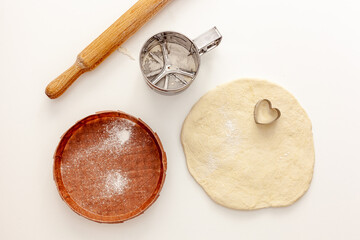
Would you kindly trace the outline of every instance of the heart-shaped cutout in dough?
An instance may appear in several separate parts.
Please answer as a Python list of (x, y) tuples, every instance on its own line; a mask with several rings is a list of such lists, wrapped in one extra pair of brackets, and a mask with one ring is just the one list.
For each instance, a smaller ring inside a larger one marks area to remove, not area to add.
[(266, 99), (261, 99), (263, 100), (258, 101), (254, 109), (254, 117), (255, 123), (264, 125), (273, 123), (275, 121), (280, 118), (281, 114), (280, 110), (276, 108), (272, 108), (272, 104), (270, 100)]

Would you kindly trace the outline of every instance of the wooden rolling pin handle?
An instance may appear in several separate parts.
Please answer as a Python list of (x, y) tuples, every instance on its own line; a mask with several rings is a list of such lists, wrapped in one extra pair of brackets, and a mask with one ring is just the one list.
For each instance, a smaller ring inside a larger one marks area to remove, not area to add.
[(58, 97), (63, 94), (80, 75), (87, 71), (89, 71), (89, 69), (82, 65), (80, 61), (77, 60), (72, 66), (54, 80), (47, 85), (45, 92), (48, 97), (52, 99), (54, 99)]

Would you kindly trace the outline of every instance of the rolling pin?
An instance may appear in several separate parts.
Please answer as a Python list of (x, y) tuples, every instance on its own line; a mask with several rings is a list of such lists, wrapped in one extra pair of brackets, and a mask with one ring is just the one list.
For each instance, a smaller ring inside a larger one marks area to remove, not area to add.
[(47, 96), (52, 99), (56, 98), (62, 95), (79, 76), (88, 71), (92, 70), (129, 38), (148, 21), (168, 3), (172, 0), (139, 0), (96, 39), (85, 48), (78, 56), (74, 64), (68, 69), (54, 80), (47, 85), (45, 92)]

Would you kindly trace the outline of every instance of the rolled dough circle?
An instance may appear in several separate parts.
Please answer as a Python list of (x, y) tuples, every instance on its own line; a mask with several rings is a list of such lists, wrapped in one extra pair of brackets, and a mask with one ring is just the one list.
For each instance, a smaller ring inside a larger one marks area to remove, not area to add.
[[(270, 82), (261, 80), (243, 79), (224, 84), (205, 94), (193, 107), (184, 122), (181, 134), (181, 139), (190, 173), (212, 199), (219, 204), (230, 208), (247, 210), (271, 207), (278, 207), (290, 205), (300, 198), (308, 189), (312, 178), (315, 157), (311, 122), (304, 110), (293, 96), (283, 88)], [(273, 123), (266, 125), (256, 124), (254, 120), (254, 107), (260, 99), (269, 99), (274, 107), (278, 108), (281, 112), (281, 117)]]

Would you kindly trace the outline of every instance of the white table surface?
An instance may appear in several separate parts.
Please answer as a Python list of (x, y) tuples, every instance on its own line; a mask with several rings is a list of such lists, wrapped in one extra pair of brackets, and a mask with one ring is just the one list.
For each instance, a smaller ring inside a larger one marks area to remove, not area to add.
[[(359, 155), (360, 113), (359, 107), (360, 95), (360, 4), (358, 0), (311, 0), (297, 1), (275, 0), (222, 1), (208, 0), (175, 0), (123, 45), (136, 61), (116, 51), (94, 71), (85, 74), (62, 96), (55, 100), (48, 99), (44, 93), (45, 86), (73, 63), (77, 54), (133, 4), (134, 0), (110, 0), (104, 1), (80, 0), (47, 1), (43, 0), (0, 0), (0, 107), (1, 113), (0, 136), (0, 239), (53, 239), (172, 239), (360, 239), (360, 159)], [(182, 122), (192, 106), (204, 93), (220, 84), (243, 77), (267, 79), (281, 85), (292, 92), (306, 110), (312, 120), (316, 154), (315, 171), (310, 189), (300, 200), (290, 207), (252, 211), (240, 211), (228, 209), (213, 202), (189, 174), (179, 138)], [(160, 136), (168, 157), (167, 177), (159, 199), (142, 215), (125, 223), (112, 225), (95, 223), (77, 215), (61, 200), (52, 177), (53, 154), (61, 135), (78, 120), (97, 111), (121, 110), (143, 119)], [(218, 48), (203, 56), (201, 70), (194, 84), (180, 95), (169, 97), (152, 92), (143, 81), (138, 62), (138, 54), (142, 45), (151, 35), (164, 30), (175, 30), (193, 38), (215, 25), (224, 37)]]

